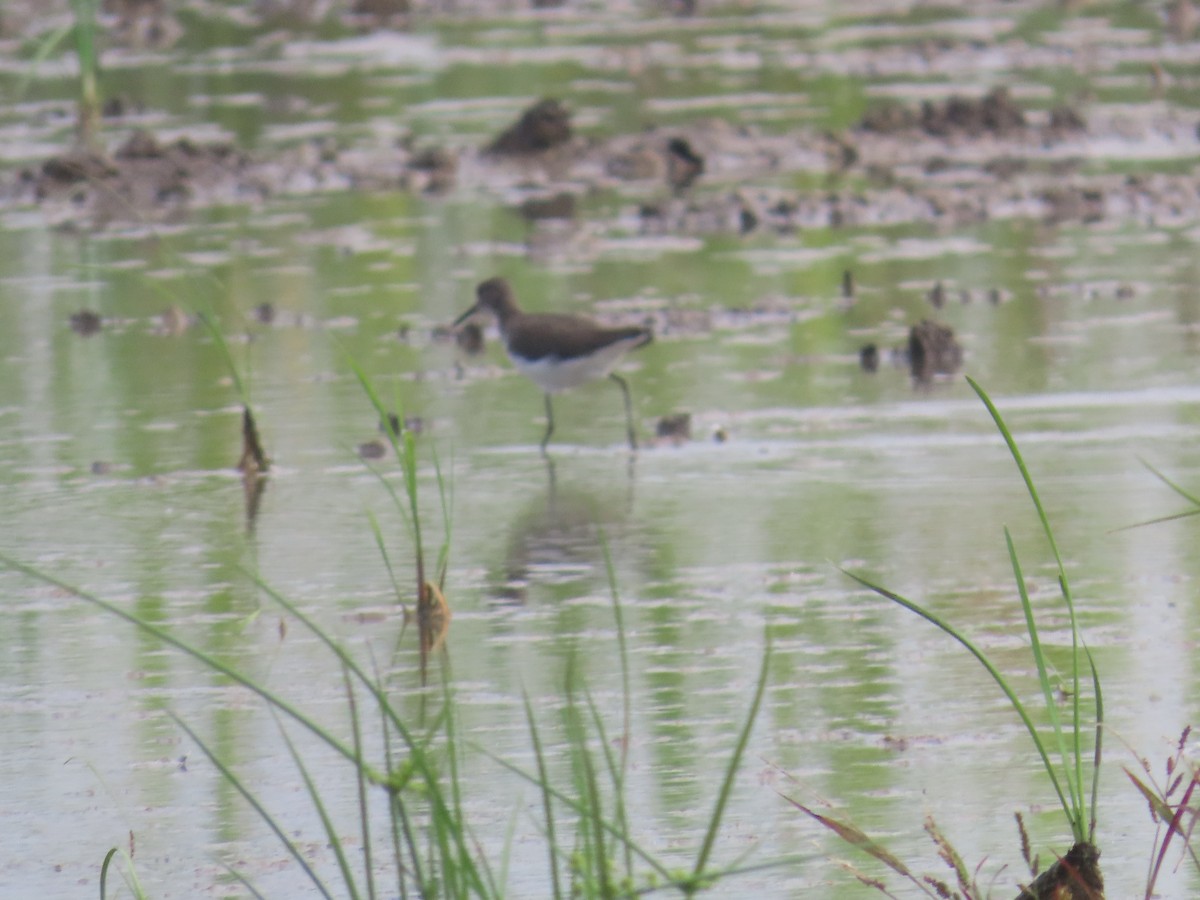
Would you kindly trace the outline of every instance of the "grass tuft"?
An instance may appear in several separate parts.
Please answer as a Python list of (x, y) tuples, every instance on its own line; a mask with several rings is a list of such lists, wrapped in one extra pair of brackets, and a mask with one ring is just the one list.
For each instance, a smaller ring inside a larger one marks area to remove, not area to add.
[[(428, 660), (440, 651), (442, 679), (440, 701), (422, 690), (416, 718), (395, 705), (393, 689), (310, 616), (251, 572), (246, 573), (266, 598), (283, 609), (281, 623), (300, 624), (330, 656), (343, 680), (346, 720), (341, 726), (324, 726), (303, 705), (166, 628), (47, 573), (0, 555), (0, 564), (93, 605), (254, 693), (273, 717), (317, 815), (335, 865), (324, 867), (291, 839), (294, 829), (274, 816), (265, 797), (256, 794), (192, 727), (172, 714), (173, 720), (280, 841), (315, 894), (374, 900), (379, 897), (501, 898), (515, 821), (509, 823), (499, 878), (473, 830), (464, 798), (461, 759), (468, 746), (458, 732), (451, 673), (445, 643), (449, 611), (442, 587), (450, 533), (447, 521), (437, 581), (425, 579), (424, 547), (417, 491), (417, 455), (412, 433), (388, 432), (401, 465), (403, 492), (381, 477), (409, 526), (416, 578), (423, 686)], [(605, 548), (621, 662), (623, 700), (619, 740), (611, 739), (602, 712), (572, 665), (564, 685), (565, 713), (555, 740), (570, 762), (570, 788), (555, 787), (550, 753), (528, 697), (523, 701), (537, 769), (532, 775), (483, 751), (508, 771), (537, 786), (541, 794), (553, 897), (613, 898), (669, 888), (691, 897), (738, 873), (779, 864), (719, 867), (712, 864), (717, 837), (765, 692), (771, 651), (767, 648), (746, 719), (740, 729), (691, 867), (674, 871), (636, 841), (625, 809), (632, 705), (624, 623), (613, 563)], [(296, 726), (350, 767), (358, 858), (342, 850), (342, 828), (296, 743)], [(379, 523), (369, 520), (393, 587), (402, 594)], [(206, 321), (228, 363), (248, 411), (248, 394), (225, 343), (210, 320)], [(387, 823), (381, 830), (367, 811), (378, 796), (386, 797)], [(361, 369), (353, 367), (378, 414), (386, 421), (386, 411)], [(448, 521), (449, 493), (438, 467), (439, 496)], [(261, 895), (245, 875), (225, 867), (254, 897)], [(111, 852), (102, 867), (102, 891), (116, 852)], [(365, 722), (378, 722), (368, 735)]]
[(150, 900), (139, 882), (132, 857), (133, 835), (131, 831), (130, 836), (131, 849), (128, 854), (117, 847), (110, 848), (103, 859), (100, 872), (99, 891), (101, 900), (107, 900), (108, 894), (108, 874), (114, 862), (118, 857), (123, 864), (122, 873), (126, 885), (136, 900)]
[(1170, 845), (1176, 838), (1184, 843), (1180, 853), (1189, 858), (1199, 874), (1200, 860), (1191, 841), (1200, 818), (1200, 804), (1192, 804), (1200, 784), (1200, 769), (1186, 757), (1187, 742), (1191, 732), (1190, 726), (1182, 732), (1173, 755), (1167, 758), (1165, 766), (1166, 781), (1162, 784), (1156, 779), (1147, 760), (1140, 760), (1143, 773), (1140, 777), (1126, 767), (1124, 773), (1147, 801), (1151, 817), (1157, 826), (1145, 894), (1146, 900), (1154, 896), (1154, 888), (1162, 871)]
[(99, 142), (99, 126), (101, 118), (101, 99), (99, 83), (99, 57), (96, 35), (96, 19), (99, 0), (71, 0), (74, 22), (75, 43), (79, 70), (79, 89), (77, 131), (78, 143), (83, 149), (94, 150)]
[[(1094, 659), (1081, 638), (1070, 582), (1048, 515), (1020, 449), (997, 407), (983, 389), (971, 378), (966, 379), (991, 416), (1018, 469), (1042, 527), (1045, 539), (1056, 566), (1061, 600), (1067, 611), (1071, 637), (1069, 676), (1070, 710), (1065, 720), (1060, 713), (1039, 629), (1038, 616), (1027, 589), (1020, 559), (1009, 528), (1004, 527), (1004, 537), (1041, 691), (1044, 725), (1040, 725), (1005, 675), (983, 650), (949, 622), (922, 605), (848, 570), (841, 570), (860, 585), (923, 618), (955, 640), (976, 659), (1000, 689), (1023, 724), (1055, 792), (1075, 843), (1062, 864), (1051, 876), (1087, 890), (1100, 883), (1097, 852), (1091, 843), (1095, 835), (1097, 796), (1102, 743), (1103, 695)], [(907, 868), (862, 833), (791, 801), (796, 807), (928, 892), (930, 886), (917, 881)], [(927, 823), (927, 830), (939, 848), (939, 853), (953, 870), (963, 896), (978, 896), (975, 880), (942, 835)], [(1090, 704), (1085, 717), (1083, 682), (1084, 671), (1090, 674)], [(1092, 755), (1087, 758), (1084, 735), (1092, 730)], [(1022, 824), (1023, 854), (1028, 863), (1031, 857)], [(1080, 874), (1069, 866), (1094, 867)]]

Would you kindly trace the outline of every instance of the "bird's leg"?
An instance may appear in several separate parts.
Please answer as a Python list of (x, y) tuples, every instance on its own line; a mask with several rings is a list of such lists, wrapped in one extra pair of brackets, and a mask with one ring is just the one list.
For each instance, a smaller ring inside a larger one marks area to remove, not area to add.
[(621, 389), (623, 396), (627, 422), (627, 431), (630, 449), (636, 451), (637, 449), (637, 443), (633, 421), (630, 392), (624, 379), (615, 373), (611, 373), (609, 377), (617, 383)]
[(547, 452), (547, 447), (554, 430), (554, 425), (551, 398), (550, 393), (544, 394), (547, 423), (547, 427), (539, 448), (544, 456)]

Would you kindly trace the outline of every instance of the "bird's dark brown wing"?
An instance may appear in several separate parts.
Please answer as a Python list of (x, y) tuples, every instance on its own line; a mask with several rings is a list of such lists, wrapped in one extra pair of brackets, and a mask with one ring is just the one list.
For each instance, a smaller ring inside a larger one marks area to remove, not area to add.
[(525, 314), (511, 327), (507, 336), (510, 353), (533, 362), (548, 357), (570, 359), (588, 355), (611, 344), (631, 340), (630, 349), (651, 342), (652, 334), (647, 328), (635, 327), (605, 328), (587, 318), (563, 314)]

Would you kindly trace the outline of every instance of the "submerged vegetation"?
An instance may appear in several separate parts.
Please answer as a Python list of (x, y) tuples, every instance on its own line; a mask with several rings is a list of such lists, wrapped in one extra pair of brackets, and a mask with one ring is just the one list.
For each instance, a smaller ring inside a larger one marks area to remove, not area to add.
[[(459, 734), (449, 654), (444, 649), (450, 614), (440, 584), (427, 581), (417, 473), (417, 446), (410, 431), (385, 429), (401, 466), (402, 492), (380, 473), (380, 481), (407, 522), (412, 546), (420, 651), (421, 711), (415, 722), (405, 707), (397, 675), (382, 674), (374, 660), (368, 665), (317, 620), (250, 572), (262, 594), (324, 647), (342, 676), (346, 718), (343, 729), (326, 725), (300, 701), (142, 616), (17, 560), (1, 559), (6, 566), (94, 605), (255, 694), (273, 718), (323, 830), (337, 873), (331, 878), (292, 836), (294, 830), (271, 811), (272, 798), (261, 795), (189, 722), (172, 713), (172, 719), (277, 838), (313, 888), (323, 897), (503, 897), (507, 860), (488, 857), (469, 811), (460, 772), (464, 753), (482, 753), (540, 793), (550, 881), (554, 897), (614, 898), (670, 889), (684, 896), (698, 895), (741, 873), (783, 864), (715, 865), (713, 857), (722, 821), (767, 689), (770, 649), (764, 653), (744, 723), (738, 731), (692, 864), (682, 869), (663, 860), (641, 842), (627, 812), (631, 703), (628, 680), (616, 733), (573, 665), (567, 669), (559, 728), (549, 728), (525, 697), (525, 719), (536, 765), (530, 770), (499, 757)], [(335, 810), (345, 798), (332, 799), (311, 770), (295, 735), (297, 730), (329, 749), (349, 767), (355, 790), (357, 833), (350, 839)], [(101, 870), (101, 897), (107, 897), (110, 866), (119, 856), (130, 892), (144, 898), (132, 856), (114, 847), (105, 857)], [(616, 575), (608, 560), (618, 651), (623, 670), (628, 664)], [(446, 529), (437, 565), (439, 583), (445, 579), (450, 537), (447, 492), (439, 468), (437, 481)], [(364, 372), (350, 362), (375, 411), (386, 422), (404, 419), (388, 411)], [(407, 592), (401, 589), (378, 522), (370, 523), (401, 603)], [(231, 877), (257, 896), (263, 896), (246, 874), (224, 862)], [(386, 797), (386, 817), (378, 824), (373, 797)], [(436, 659), (439, 684), (426, 687), (429, 665)], [(343, 848), (349, 839), (361, 848), (358, 860)]]
[[(1006, 675), (987, 653), (945, 618), (929, 608), (850, 571), (842, 570), (860, 585), (928, 621), (957, 642), (977, 660), (1000, 689), (1027, 732), (1061, 806), (1073, 844), (1044, 871), (1039, 871), (1038, 856), (1032, 854), (1022, 815), (1016, 814), (1022, 854), (1032, 880), (1023, 886), (1016, 900), (1098, 900), (1106, 896), (1096, 841), (1097, 809), (1105, 717), (1101, 676), (1081, 632), (1067, 570), (1046, 511), (1018, 445), (997, 407), (980, 385), (968, 377), (968, 381), (985, 406), (1011, 453), (1038, 517), (1055, 566), (1060, 599), (1067, 614), (1070, 648), (1065, 685), (1054, 683), (1057, 672), (1049, 659), (1038, 622), (1050, 619), (1053, 611), (1034, 607), (1011, 532), (1004, 526), (1004, 537), (1041, 692), (1042, 714), (1034, 715)], [(1181, 842), (1180, 858), (1189, 858), (1200, 876), (1200, 859), (1192, 842), (1200, 811), (1192, 796), (1200, 785), (1200, 768), (1185, 756), (1190, 727), (1181, 734), (1175, 754), (1165, 761), (1165, 782), (1157, 781), (1148, 762), (1141, 759), (1141, 777), (1126, 767), (1125, 774), (1146, 799), (1157, 828), (1143, 897), (1152, 898), (1171, 843)], [(975, 871), (968, 870), (951, 841), (929, 817), (924, 827), (955, 876), (953, 884), (932, 875), (918, 875), (881, 843), (847, 821), (821, 813), (789, 797), (787, 801), (856, 849), (868, 855), (930, 897), (976, 900), (992, 896), (990, 887), (980, 885)], [(1150, 470), (1177, 493), (1200, 509), (1200, 501), (1149, 465)], [(892, 896), (883, 881), (850, 869), (857, 879), (887, 896)], [(1195, 513), (1190, 512), (1155, 520), (1155, 524)], [(1060, 709), (1064, 699), (1069, 711), (1065, 721)]]
[[(640, 839), (628, 805), (632, 703), (625, 633), (615, 571), (605, 546), (618, 658), (623, 676), (622, 710), (615, 727), (572, 664), (567, 667), (558, 726), (550, 728), (526, 695), (522, 704), (533, 766), (514, 764), (460, 733), (446, 637), (450, 616), (442, 593), (451, 543), (448, 523), (436, 565), (437, 583), (426, 581), (415, 440), (393, 428), (387, 431), (401, 468), (401, 492), (380, 472), (380, 481), (408, 523), (416, 582), (412, 596), (400, 586), (378, 521), (370, 523), (399, 598), (417, 597), (422, 695), (417, 719), (400, 704), (399, 674), (368, 664), (310, 614), (250, 573), (264, 596), (321, 644), (341, 674), (345, 720), (339, 728), (322, 723), (303, 703), (146, 618), (17, 560), (3, 559), (6, 566), (94, 605), (253, 693), (272, 716), (323, 830), (333, 865), (314, 860), (293, 838), (294, 829), (272, 812), (272, 797), (262, 795), (188, 722), (172, 713), (173, 720), (273, 833), (321, 897), (500, 897), (506, 894), (507, 855), (516, 822), (511, 820), (500, 858), (487, 854), (462, 781), (464, 754), (482, 754), (538, 793), (551, 897), (616, 898), (670, 889), (686, 897), (706, 892), (744, 872), (803, 864), (796, 858), (716, 865), (712, 860), (725, 815), (769, 681), (770, 649), (764, 652), (754, 689), (690, 866), (681, 868), (660, 858)], [(1096, 843), (1097, 791), (1104, 717), (1100, 675), (1080, 631), (1066, 568), (1031, 474), (1001, 414), (981, 387), (971, 381), (1009, 448), (1037, 514), (1055, 564), (1071, 640), (1066, 685), (1055, 687), (1039, 620), (1046, 614), (1032, 603), (1012, 537), (1005, 527), (1005, 537), (1044, 705), (1036, 715), (987, 653), (932, 610), (851, 572), (845, 573), (873, 592), (920, 616), (954, 639), (984, 667), (1021, 720), (1058, 798), (1073, 845), (1041, 873), (1019, 812), (1021, 851), (1033, 879), (1021, 889), (1020, 900), (1096, 900), (1105, 894)], [(1144, 896), (1152, 897), (1170, 847), (1177, 843), (1200, 871), (1192, 839), (1200, 808), (1194, 801), (1200, 773), (1186, 755), (1186, 730), (1159, 783), (1143, 760), (1140, 775), (1127, 768), (1126, 775), (1147, 800), (1158, 827)], [(993, 896), (931, 817), (923, 825), (953, 879), (919, 874), (855, 825), (784, 796), (789, 803), (929, 896), (973, 900)], [(309, 765), (299, 733), (332, 751), (349, 768), (356, 834), (348, 837), (344, 797), (333, 798)], [(110, 868), (119, 860), (128, 888), (137, 898), (148, 897), (138, 880), (131, 837), (130, 853), (112, 848), (101, 865), (101, 897), (107, 896)], [(393, 419), (363, 371), (351, 364), (377, 415)], [(436, 600), (441, 606), (440, 628), (432, 634), (420, 607)], [(851, 868), (853, 876), (890, 897), (885, 882)], [(439, 467), (437, 480), (443, 517), (450, 521), (446, 487)], [(229, 866), (230, 877), (262, 897), (248, 875)], [(376, 796), (386, 799), (386, 816), (376, 815)], [(438, 683), (424, 688), (434, 662)], [(1065, 694), (1068, 712), (1064, 719), (1059, 708)], [(360, 849), (347, 853), (348, 839)]]
[(75, 47), (77, 56), (79, 92), (77, 130), (79, 145), (85, 149), (95, 149), (99, 143), (99, 127), (101, 115), (102, 98), (100, 88), (100, 69), (96, 22), (97, 9), (99, 0), (71, 0), (74, 17)]
[[(1043, 701), (1041, 717), (1033, 715), (1010, 681), (985, 651), (947, 620), (922, 605), (847, 570), (846, 574), (868, 589), (927, 620), (956, 641), (978, 661), (995, 682), (1020, 719), (1047, 774), (1064, 814), (1074, 844), (1058, 861), (1023, 890), (1021, 897), (1030, 900), (1053, 898), (1087, 900), (1103, 896), (1103, 882), (1098, 865), (1099, 853), (1094, 844), (1104, 713), (1100, 676), (1079, 629), (1069, 578), (1048, 517), (1030, 473), (1009, 428), (987, 393), (972, 379), (967, 380), (983, 402), (1012, 455), (1037, 514), (1055, 564), (1061, 599), (1068, 615), (1070, 642), (1069, 686), (1057, 690), (1052, 681), (1052, 669), (1039, 632), (1039, 616), (1032, 603), (1013, 538), (1006, 525), (1004, 535)], [(970, 898), (984, 896), (946, 840), (931, 822), (927, 829), (955, 871), (961, 895), (938, 882), (938, 895), (877, 843), (848, 824), (819, 814), (792, 800), (797, 807), (933, 896), (959, 896)], [(1060, 692), (1067, 693), (1070, 713), (1065, 724), (1059, 709)], [(1027, 848), (1027, 838), (1022, 827), (1022, 845)], [(1089, 692), (1084, 700), (1084, 681)]]

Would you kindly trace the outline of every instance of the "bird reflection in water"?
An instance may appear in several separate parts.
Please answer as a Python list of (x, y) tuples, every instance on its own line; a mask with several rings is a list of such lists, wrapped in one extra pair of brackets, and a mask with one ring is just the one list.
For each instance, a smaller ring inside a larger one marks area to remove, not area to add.
[(547, 487), (520, 509), (510, 525), (502, 570), (491, 576), (492, 596), (495, 601), (507, 604), (525, 604), (529, 586), (534, 579), (544, 584), (576, 582), (604, 569), (601, 531), (609, 532), (620, 526), (632, 489), (630, 478), (630, 494), (622, 499), (621, 508), (614, 508), (610, 496), (573, 486), (564, 488), (558, 484), (555, 462), (546, 456)]

